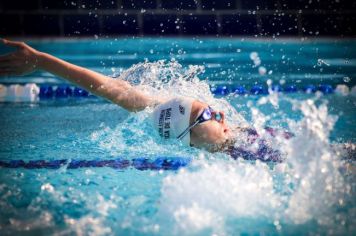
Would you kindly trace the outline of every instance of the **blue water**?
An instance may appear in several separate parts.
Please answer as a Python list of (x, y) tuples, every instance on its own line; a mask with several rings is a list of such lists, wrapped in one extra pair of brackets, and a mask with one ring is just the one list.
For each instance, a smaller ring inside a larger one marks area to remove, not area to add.
[[(280, 141), (278, 148), (288, 153), (286, 162), (278, 165), (231, 160), (223, 153), (210, 154), (204, 151), (182, 146), (177, 141), (163, 142), (151, 129), (148, 112), (131, 114), (119, 107), (97, 98), (44, 100), (33, 103), (0, 103), (1, 131), (0, 154), (1, 160), (75, 159), (90, 160), (122, 157), (128, 159), (141, 156), (151, 158), (159, 156), (181, 156), (193, 158), (193, 163), (189, 168), (177, 172), (161, 171), (115, 170), (108, 168), (93, 168), (70, 170), (64, 167), (58, 170), (26, 169), (0, 169), (0, 231), (2, 235), (26, 234), (35, 235), (60, 234), (69, 235), (162, 235), (181, 234), (186, 235), (229, 234), (335, 234), (352, 235), (355, 231), (355, 186), (354, 163), (347, 157), (333, 153), (326, 147), (331, 143), (355, 142), (356, 96), (351, 93), (344, 94), (336, 93), (325, 95), (319, 94), (292, 93), (278, 95), (278, 102), (272, 94), (265, 102), (263, 96), (228, 96), (216, 101), (217, 108), (223, 108), (225, 100), (251, 124), (261, 122), (273, 127), (291, 129), (297, 134), (295, 141), (288, 142)], [(345, 85), (350, 89), (355, 86), (356, 64), (356, 42), (352, 40), (294, 40), (290, 39), (270, 40), (236, 39), (186, 39), (166, 38), (160, 39), (53, 40), (33, 40), (28, 42), (31, 46), (71, 62), (111, 76), (117, 76), (134, 64), (166, 59), (165, 67), (154, 67), (160, 70), (175, 70), (169, 63), (173, 58), (186, 70), (192, 65), (204, 65), (204, 73), (194, 74), (203, 84), (193, 80), (193, 90), (189, 84), (182, 88), (183, 93), (189, 90), (195, 98), (201, 96), (197, 91), (208, 93), (204, 85), (243, 85), (249, 88), (255, 84), (266, 84), (268, 80), (274, 84), (294, 84), (300, 87), (309, 84)], [(56, 85), (66, 82), (45, 72), (37, 72), (24, 77), (0, 78), (2, 84), (31, 82)], [(251, 52), (257, 52), (261, 62), (257, 67), (251, 58)], [(260, 75), (258, 71), (259, 66), (266, 68), (266, 75)], [(211, 94), (207, 101), (215, 102)], [(308, 102), (315, 100), (316, 107)], [(164, 80), (158, 76), (154, 80)], [(2, 53), (8, 49), (1, 48)]]

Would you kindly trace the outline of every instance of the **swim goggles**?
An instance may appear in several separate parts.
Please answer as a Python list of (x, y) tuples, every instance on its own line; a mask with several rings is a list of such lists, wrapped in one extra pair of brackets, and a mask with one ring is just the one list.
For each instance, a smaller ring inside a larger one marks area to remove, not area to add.
[[(181, 139), (194, 127), (197, 125), (202, 123), (213, 119), (213, 115), (214, 111), (210, 106), (206, 108), (205, 108), (201, 114), (198, 117), (192, 125), (191, 125), (182, 132), (182, 133), (176, 138), (180, 140)], [(220, 121), (221, 121), (222, 117), (220, 114), (221, 113), (215, 113), (215, 120)]]

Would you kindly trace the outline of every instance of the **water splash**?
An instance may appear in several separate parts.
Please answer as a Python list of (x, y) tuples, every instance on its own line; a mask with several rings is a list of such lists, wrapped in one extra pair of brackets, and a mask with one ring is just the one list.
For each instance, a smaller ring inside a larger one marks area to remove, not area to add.
[[(274, 226), (275, 233), (288, 232), (292, 228), (298, 225), (306, 225), (313, 222), (319, 226), (311, 228), (309, 232), (320, 233), (345, 232), (352, 231), (352, 227), (345, 229), (346, 225), (354, 223), (352, 219), (347, 220), (349, 212), (339, 212), (346, 202), (352, 201), (351, 182), (346, 180), (341, 172), (343, 164), (338, 153), (333, 148), (329, 141), (329, 135), (337, 119), (328, 113), (327, 104), (323, 101), (318, 107), (317, 98), (303, 101), (289, 100), (294, 109), (302, 113), (302, 118), (298, 120), (290, 120), (288, 123), (291, 130), (295, 131), (295, 136), (290, 139), (282, 139), (277, 137), (274, 141), (278, 144), (274, 146), (287, 156), (284, 163), (273, 166), (258, 161), (254, 164), (243, 161), (224, 161), (220, 160), (195, 162), (196, 168), (191, 171), (184, 170), (173, 176), (169, 176), (163, 181), (160, 211), (161, 217), (170, 218), (169, 222), (174, 225), (174, 234), (180, 234), (199, 235), (205, 232), (221, 235), (229, 234), (229, 232), (240, 233), (256, 233), (265, 227), (266, 222)], [(252, 107), (253, 121), (257, 130), (261, 130), (265, 123), (270, 117), (262, 113), (258, 107)], [(242, 219), (247, 219), (253, 226), (247, 228), (237, 226)], [(260, 104), (264, 104), (271, 100), (274, 104), (277, 99), (272, 96)], [(163, 223), (162, 232), (164, 233), (165, 223)]]
[(247, 125), (245, 120), (224, 98), (216, 99), (210, 89), (209, 80), (205, 80), (201, 78), (205, 70), (204, 66), (190, 65), (186, 68), (181, 65), (180, 63), (173, 59), (171, 61), (161, 60), (154, 62), (148, 62), (148, 61), (134, 65), (122, 73), (119, 78), (127, 81), (138, 86), (138, 88), (147, 93), (154, 96), (158, 95), (162, 98), (170, 98), (180, 96), (193, 98), (208, 104), (219, 110), (224, 110), (227, 115), (229, 121), (238, 122), (239, 125)]
[(122, 73), (119, 78), (127, 81), (134, 85), (139, 86), (146, 91), (153, 93), (158, 93), (163, 97), (172, 97), (172, 91), (174, 96), (193, 96), (199, 93), (192, 93), (191, 88), (195, 87), (203, 97), (207, 96), (212, 97), (208, 85), (200, 80), (198, 77), (205, 70), (203, 66), (191, 65), (185, 68), (175, 60), (168, 61), (164, 60), (159, 60), (155, 62), (149, 62), (147, 61), (140, 63), (134, 65)]
[(105, 220), (109, 213), (109, 210), (117, 208), (117, 206), (113, 201), (109, 199), (104, 199), (103, 195), (97, 194), (97, 204), (91, 206), (87, 206), (90, 210), (92, 207), (92, 212), (77, 219), (67, 216), (64, 217), (64, 221), (69, 227), (69, 228), (60, 233), (66, 235), (68, 234), (83, 235), (110, 235), (114, 233), (111, 228), (105, 225)]
[[(185, 68), (175, 60), (168, 61), (162, 60), (154, 62), (145, 62), (134, 65), (122, 73), (118, 78), (128, 81), (142, 91), (151, 95), (167, 99), (178, 96), (189, 97), (197, 99), (208, 104), (217, 110), (223, 110), (227, 118), (227, 122), (240, 126), (248, 126), (245, 120), (228, 101), (222, 98), (217, 100), (211, 92), (209, 84), (207, 80), (201, 80), (197, 77), (205, 71), (203, 66), (191, 66)], [(146, 110), (138, 113), (129, 115), (125, 120), (114, 128), (110, 128), (104, 124), (101, 125), (100, 129), (91, 135), (91, 141), (97, 142), (102, 149), (109, 150), (113, 156), (122, 155), (130, 155), (130, 153), (135, 153), (135, 155), (153, 155), (158, 153), (161, 155), (169, 154), (173, 150), (180, 154), (185, 154), (189, 156), (190, 148), (182, 146), (177, 140), (170, 140), (166, 141), (162, 140), (154, 129), (151, 124), (151, 118), (152, 108), (147, 108)]]
[[(124, 155), (129, 157), (133, 155), (173, 155), (194, 157), (193, 165), (189, 168), (167, 176), (163, 180), (157, 214), (151, 219), (139, 218), (140, 223), (133, 217), (127, 216), (122, 226), (123, 230), (145, 222), (140, 229), (144, 233), (183, 235), (215, 234), (224, 235), (235, 233), (258, 233), (267, 226), (272, 233), (287, 233), (296, 226), (309, 224), (313, 222), (319, 226), (309, 230), (315, 233), (324, 233), (330, 230), (340, 230), (335, 232), (345, 232), (345, 224), (352, 224), (352, 220), (347, 220), (348, 213), (336, 213), (338, 209), (352, 198), (350, 181), (346, 181), (340, 171), (343, 167), (338, 153), (333, 150), (329, 137), (337, 118), (329, 114), (327, 103), (320, 101), (320, 95), (304, 101), (292, 100), (272, 92), (269, 96), (262, 97), (253, 105), (249, 104), (252, 120), (252, 125), (271, 148), (276, 149), (284, 155), (285, 163), (274, 165), (258, 162), (252, 163), (242, 160), (236, 161), (221, 153), (213, 154), (183, 146), (176, 140), (164, 141), (154, 132), (150, 122), (150, 109), (129, 116), (113, 129), (103, 124), (101, 129), (91, 135), (92, 142), (97, 142), (102, 149), (109, 150), (113, 156)], [(137, 64), (121, 74), (120, 78), (135, 84), (145, 92), (168, 97), (177, 96), (189, 96), (212, 105), (214, 108), (224, 110), (231, 125), (239, 126), (246, 125), (245, 121), (232, 105), (227, 100), (214, 98), (209, 87), (209, 81), (199, 79), (203, 68), (191, 66), (185, 70), (177, 61), (158, 61)], [(262, 106), (271, 106), (277, 111), (282, 102), (287, 103), (297, 112), (301, 114), (301, 118), (287, 121), (290, 130), (294, 131), (294, 137), (290, 139), (269, 136), (264, 128), (267, 123), (276, 118), (271, 114), (263, 111)], [(246, 137), (242, 136), (237, 140), (246, 145)], [(245, 226), (247, 221), (249, 225), (247, 230)]]
[(345, 190), (344, 181), (339, 170), (341, 163), (339, 158), (333, 150), (329, 142), (329, 135), (337, 119), (336, 117), (328, 114), (327, 104), (323, 103), (318, 107), (313, 100), (309, 99), (302, 102), (298, 101), (294, 101), (295, 104), (303, 114), (303, 118), (297, 122), (290, 122), (291, 129), (296, 131), (296, 137), (287, 141), (283, 147), (287, 154), (287, 161), (291, 168), (291, 175), (295, 190), (289, 201), (289, 205), (285, 212), (287, 217), (294, 223), (299, 224), (307, 221), (313, 219), (317, 220), (319, 224), (328, 225), (332, 219), (333, 207), (338, 205), (339, 198), (342, 196)]
[(160, 212), (164, 217), (172, 216), (174, 228), (176, 234), (194, 234), (207, 228), (211, 228), (213, 233), (220, 235), (225, 233), (225, 229), (228, 224), (228, 219), (246, 218), (259, 219), (267, 219), (271, 216), (275, 215), (274, 210), (280, 206), (281, 199), (274, 191), (272, 173), (268, 166), (259, 162), (254, 165), (241, 161), (231, 161), (227, 162), (219, 160), (215, 160), (211, 163), (202, 162), (195, 164), (200, 167), (198, 171), (181, 171), (175, 176), (169, 176), (163, 181)]

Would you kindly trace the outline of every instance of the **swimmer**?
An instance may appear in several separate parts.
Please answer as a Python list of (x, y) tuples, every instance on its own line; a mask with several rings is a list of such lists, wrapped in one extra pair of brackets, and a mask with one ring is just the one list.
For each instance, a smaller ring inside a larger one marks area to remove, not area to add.
[[(8, 54), (0, 56), (0, 76), (16, 76), (28, 74), (38, 70), (46, 71), (64, 79), (81, 87), (120, 106), (129, 111), (136, 112), (143, 110), (150, 106), (153, 110), (152, 117), (154, 126), (162, 138), (176, 138), (185, 144), (212, 152), (220, 151), (228, 153), (234, 158), (242, 157), (246, 159), (253, 160), (259, 159), (269, 161), (281, 161), (281, 155), (279, 151), (273, 149), (267, 144), (265, 140), (258, 138), (258, 134), (252, 129), (244, 127), (235, 127), (233, 132), (225, 120), (225, 115), (223, 111), (217, 111), (205, 103), (192, 98), (182, 97), (166, 98), (150, 96), (144, 93), (137, 88), (126, 81), (109, 77), (85, 68), (69, 63), (46, 53), (38, 51), (24, 43), (2, 39), (1, 43), (7, 46), (16, 48), (17, 50)], [(252, 144), (258, 141), (258, 149), (254, 151), (246, 149), (244, 145), (236, 144), (236, 132), (240, 137), (244, 137), (248, 144)], [(291, 134), (285, 133), (286, 138), (290, 138)], [(268, 131), (273, 137), (273, 130)]]
[(74, 65), (48, 54), (38, 51), (24, 43), (1, 39), (4, 45), (16, 48), (17, 50), (9, 54), (0, 56), (0, 76), (16, 76), (28, 74), (38, 70), (46, 71), (64, 79), (81, 87), (120, 106), (129, 111), (134, 112), (141, 111), (148, 107), (154, 108), (153, 115), (153, 122), (160, 135), (165, 138), (179, 138), (183, 143), (197, 147), (212, 150), (212, 146), (223, 144), (230, 138), (231, 130), (225, 122), (225, 116), (224, 112), (212, 110), (209, 105), (194, 99), (180, 97), (178, 98), (165, 98), (149, 96), (123, 80), (112, 78), (82, 67)]

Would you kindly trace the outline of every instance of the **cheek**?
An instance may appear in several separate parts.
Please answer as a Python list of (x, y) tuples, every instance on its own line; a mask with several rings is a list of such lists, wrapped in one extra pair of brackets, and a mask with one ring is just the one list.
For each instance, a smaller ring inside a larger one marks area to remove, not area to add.
[[(214, 143), (218, 140), (221, 139), (222, 134), (221, 132), (221, 128), (219, 124), (210, 123), (212, 124), (207, 124), (204, 130), (202, 130), (201, 135), (202, 133), (202, 137), (206, 142), (210, 143)], [(203, 128), (202, 126), (201, 128)]]

